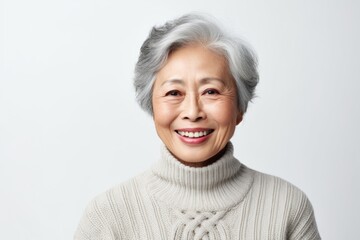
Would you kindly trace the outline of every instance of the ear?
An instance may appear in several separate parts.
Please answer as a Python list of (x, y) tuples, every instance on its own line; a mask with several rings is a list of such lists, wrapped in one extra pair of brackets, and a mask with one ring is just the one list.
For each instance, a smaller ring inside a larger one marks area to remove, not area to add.
[(238, 125), (243, 119), (243, 113), (240, 111), (238, 111), (236, 121), (236, 125)]

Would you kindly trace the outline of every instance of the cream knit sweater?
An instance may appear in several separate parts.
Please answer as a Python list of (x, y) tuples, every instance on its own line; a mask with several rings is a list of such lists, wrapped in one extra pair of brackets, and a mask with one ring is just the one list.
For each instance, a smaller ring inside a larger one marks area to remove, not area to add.
[(228, 240), (243, 239), (247, 240), (264, 239), (280, 240), (285, 239), (298, 240), (320, 239), (316, 224), (312, 207), (306, 196), (299, 189), (279, 178), (257, 172), (246, 167), (233, 157), (233, 146), (229, 142), (226, 152), (222, 158), (211, 165), (201, 168), (194, 168), (183, 165), (172, 156), (164, 146), (161, 160), (148, 171), (96, 197), (88, 206), (81, 220), (75, 235), (75, 240), (127, 240), (154, 239), (159, 240), (182, 239), (211, 240), (215, 239)]

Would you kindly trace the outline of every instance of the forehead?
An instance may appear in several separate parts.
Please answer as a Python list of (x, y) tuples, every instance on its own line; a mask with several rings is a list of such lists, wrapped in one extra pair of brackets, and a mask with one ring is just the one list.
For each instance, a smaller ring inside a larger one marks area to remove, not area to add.
[(199, 44), (194, 45), (189, 45), (179, 48), (175, 50), (170, 53), (166, 62), (162, 68), (158, 71), (157, 75), (157, 79), (166, 80), (175, 79), (179, 79), (183, 80), (187, 78), (206, 79), (202, 82), (212, 79), (222, 79), (220, 80), (232, 79), (228, 66), (226, 59), (224, 56)]

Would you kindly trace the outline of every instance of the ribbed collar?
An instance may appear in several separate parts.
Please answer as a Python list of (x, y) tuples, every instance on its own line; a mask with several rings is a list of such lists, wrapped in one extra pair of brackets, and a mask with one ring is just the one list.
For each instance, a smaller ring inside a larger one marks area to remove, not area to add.
[(185, 165), (180, 162), (164, 147), (162, 149), (162, 158), (153, 167), (149, 177), (148, 186), (149, 192), (157, 199), (173, 207), (183, 209), (189, 209), (203, 211), (211, 211), (230, 208), (243, 200), (246, 194), (249, 190), (253, 181), (252, 171), (247, 168), (238, 161), (233, 155), (233, 145), (229, 142), (225, 153), (219, 160), (208, 166), (199, 168), (191, 167)]

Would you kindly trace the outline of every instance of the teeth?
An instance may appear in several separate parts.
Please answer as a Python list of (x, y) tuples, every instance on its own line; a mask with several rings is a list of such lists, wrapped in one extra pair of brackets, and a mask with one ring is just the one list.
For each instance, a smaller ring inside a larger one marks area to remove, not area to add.
[(207, 130), (207, 131), (189, 132), (183, 131), (178, 131), (176, 132), (182, 136), (188, 137), (191, 138), (196, 138), (200, 137), (205, 136), (212, 132), (211, 130)]

